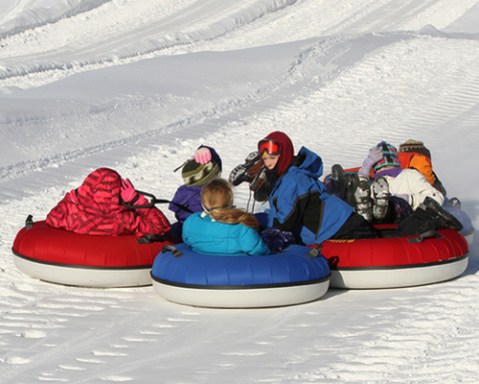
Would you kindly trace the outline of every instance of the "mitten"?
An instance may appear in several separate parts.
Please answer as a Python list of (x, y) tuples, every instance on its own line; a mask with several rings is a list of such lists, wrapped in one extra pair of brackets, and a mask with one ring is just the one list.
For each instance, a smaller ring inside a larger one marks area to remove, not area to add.
[(122, 179), (121, 182), (121, 198), (124, 202), (128, 203), (132, 201), (137, 195), (137, 193), (129, 179)]
[(366, 178), (369, 178), (370, 173), (372, 166), (383, 158), (383, 151), (379, 148), (375, 147), (369, 152), (368, 156), (367, 156), (358, 172), (358, 176)]
[(286, 245), (293, 244), (296, 242), (295, 238), (291, 232), (287, 231), (281, 231), (281, 234), (284, 240)]
[(212, 157), (212, 155), (210, 149), (206, 147), (200, 147), (196, 152), (193, 157), (196, 162), (203, 165), (206, 164), (211, 161)]
[(261, 232), (261, 237), (262, 239), (266, 244), (272, 253), (276, 253), (280, 251), (284, 248), (284, 243), (282, 238), (279, 234), (280, 231), (274, 228), (267, 228)]
[(276, 253), (282, 251), (288, 245), (294, 242), (294, 236), (289, 232), (282, 231), (278, 229), (274, 228), (267, 228), (261, 232), (261, 239), (265, 242), (272, 253)]

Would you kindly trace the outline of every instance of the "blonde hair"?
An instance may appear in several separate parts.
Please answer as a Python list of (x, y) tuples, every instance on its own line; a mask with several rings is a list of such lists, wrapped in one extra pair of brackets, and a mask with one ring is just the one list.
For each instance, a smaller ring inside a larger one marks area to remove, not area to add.
[(228, 224), (241, 224), (256, 229), (260, 226), (255, 216), (233, 206), (233, 200), (234, 198), (231, 184), (227, 181), (217, 177), (205, 185), (202, 189), (201, 198), (202, 206), (206, 213), (216, 221)]

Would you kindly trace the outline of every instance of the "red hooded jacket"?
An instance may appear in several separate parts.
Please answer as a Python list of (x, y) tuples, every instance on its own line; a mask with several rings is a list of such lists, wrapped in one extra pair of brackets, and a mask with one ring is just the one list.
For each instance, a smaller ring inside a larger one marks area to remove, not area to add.
[[(138, 237), (155, 234), (163, 235), (172, 228), (167, 218), (156, 207), (131, 209), (121, 205), (121, 177), (116, 171), (106, 168), (100, 168), (89, 174), (79, 188), (70, 192), (51, 210), (46, 219), (48, 225), (81, 234), (118, 236), (125, 235), (134, 235)], [(138, 201), (145, 201), (144, 197)]]

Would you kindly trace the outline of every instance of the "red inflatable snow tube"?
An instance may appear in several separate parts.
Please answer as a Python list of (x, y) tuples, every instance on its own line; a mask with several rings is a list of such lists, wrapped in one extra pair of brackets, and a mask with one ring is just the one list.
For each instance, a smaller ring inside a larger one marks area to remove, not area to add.
[[(344, 240), (329, 240), (322, 243), (318, 248), (322, 254), (328, 259), (333, 276), (331, 286), (342, 288), (385, 288), (426, 284), (451, 279), (463, 273), (467, 265), (468, 243), (460, 233), (450, 229), (443, 229), (421, 236), (394, 236), (396, 225), (383, 225), (377, 228), (383, 233), (384, 238)], [(414, 272), (418, 275), (413, 278)]]
[(151, 267), (153, 261), (156, 256), (166, 244), (173, 244), (169, 241), (163, 241), (140, 244), (135, 236), (120, 236), (82, 235), (48, 226), (43, 220), (32, 224), (31, 228), (22, 228), (18, 233), (13, 244), (13, 251), (16, 255), (41, 262), (74, 266), (84, 266), (100, 268), (118, 268)]
[(67, 285), (104, 288), (113, 287), (124, 287), (148, 285), (152, 284), (150, 273), (151, 267), (155, 258), (165, 246), (173, 244), (168, 238), (160, 241), (144, 241), (133, 236), (118, 236), (84, 235), (51, 227), (44, 221), (34, 223), (29, 223), (17, 233), (12, 248), (15, 266), (26, 274), (44, 281)]
[[(330, 266), (334, 268), (379, 267), (392, 267), (406, 265), (419, 265), (450, 260), (467, 254), (468, 250), (467, 242), (462, 235), (453, 230), (447, 229), (437, 230), (436, 236), (422, 238), (417, 236), (390, 237), (371, 239), (339, 240), (329, 240), (324, 242), (321, 247), (321, 252), (330, 262)], [(382, 226), (378, 229), (383, 231), (394, 230), (396, 226)]]

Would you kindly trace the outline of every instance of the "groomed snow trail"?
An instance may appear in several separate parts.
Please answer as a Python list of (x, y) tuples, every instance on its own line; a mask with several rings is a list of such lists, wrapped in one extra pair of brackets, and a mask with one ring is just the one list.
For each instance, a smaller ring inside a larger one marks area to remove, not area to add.
[(338, 5), (334, 0), (250, 0), (237, 3), (214, 0), (206, 2), (191, 0), (140, 0), (90, 0), (82, 2), (81, 6), (75, 1), (71, 1), (71, 9), (53, 19), (41, 12), (37, 14), (38, 19), (27, 29), (14, 33), (14, 27), (0, 35), (0, 88), (36, 86), (63, 78), (72, 74), (141, 60), (159, 55), (212, 50), (228, 50), (302, 40), (312, 37), (353, 33), (379, 32), (394, 30), (419, 30), (427, 24), (434, 24), (436, 28), (444, 28), (476, 4), (476, 0), (463, 0), (458, 4), (451, 5), (447, 0), (430, 0), (419, 3), (414, 0), (403, 1), (399, 6), (396, 0), (377, 0), (345, 1)]

